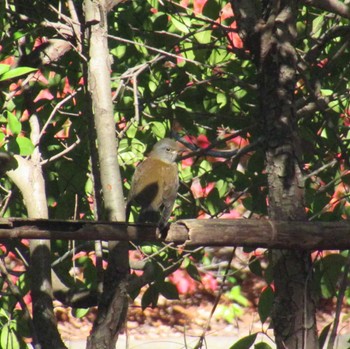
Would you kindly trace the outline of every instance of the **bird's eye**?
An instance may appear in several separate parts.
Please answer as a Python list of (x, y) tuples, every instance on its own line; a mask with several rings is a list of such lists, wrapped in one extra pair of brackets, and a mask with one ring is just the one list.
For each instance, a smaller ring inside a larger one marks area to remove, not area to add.
[(169, 148), (166, 148), (166, 151), (169, 152), (171, 151), (171, 148), (167, 147)]

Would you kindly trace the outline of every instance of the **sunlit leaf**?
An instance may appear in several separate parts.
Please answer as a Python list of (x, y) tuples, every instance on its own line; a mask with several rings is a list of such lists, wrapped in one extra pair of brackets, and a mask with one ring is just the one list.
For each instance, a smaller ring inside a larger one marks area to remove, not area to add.
[(13, 113), (9, 112), (7, 114), (8, 128), (12, 134), (17, 135), (21, 133), (22, 127), (21, 123), (18, 119)]
[(204, 30), (206, 31), (201, 31), (195, 34), (195, 37), (198, 42), (202, 44), (206, 44), (210, 42), (211, 40), (211, 35), (212, 31), (210, 30)]
[(4, 74), (10, 70), (10, 65), (6, 64), (0, 64), (0, 77)]
[(34, 150), (34, 146), (32, 142), (29, 138), (25, 137), (18, 137), (17, 136), (16, 141), (19, 147), (20, 153), (20, 155), (24, 156), (28, 156), (32, 154)]
[(73, 316), (77, 318), (81, 318), (85, 316), (89, 312), (89, 308), (73, 308), (72, 311)]
[(0, 74), (0, 81), (8, 80), (14, 78), (33, 72), (37, 70), (37, 68), (23, 67), (17, 67), (19, 68), (15, 68), (3, 73), (4, 74)]
[(171, 21), (177, 29), (181, 32), (185, 33), (185, 34), (189, 32), (189, 28), (191, 27), (191, 22), (189, 18), (187, 17), (175, 15), (172, 15), (170, 18)]

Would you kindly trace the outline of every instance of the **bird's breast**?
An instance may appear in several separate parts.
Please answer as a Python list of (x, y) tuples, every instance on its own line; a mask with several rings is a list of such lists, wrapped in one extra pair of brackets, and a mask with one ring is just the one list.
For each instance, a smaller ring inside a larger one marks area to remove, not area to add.
[(149, 207), (155, 210), (158, 210), (160, 206), (171, 200), (175, 200), (178, 187), (178, 171), (176, 163), (167, 163), (158, 159), (148, 158), (139, 165), (136, 169), (133, 179), (131, 196), (137, 203), (143, 207)]

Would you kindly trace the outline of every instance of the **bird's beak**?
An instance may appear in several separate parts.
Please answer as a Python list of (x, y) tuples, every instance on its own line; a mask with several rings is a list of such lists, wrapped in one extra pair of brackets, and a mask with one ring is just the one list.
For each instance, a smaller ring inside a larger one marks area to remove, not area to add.
[(185, 149), (178, 147), (177, 150), (174, 151), (174, 156), (176, 156), (176, 161), (177, 161), (181, 158), (182, 154), (185, 150)]

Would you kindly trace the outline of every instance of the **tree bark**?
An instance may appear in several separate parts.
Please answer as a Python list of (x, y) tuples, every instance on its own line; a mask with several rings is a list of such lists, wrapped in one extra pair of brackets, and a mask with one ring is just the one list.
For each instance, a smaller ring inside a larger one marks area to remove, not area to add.
[[(294, 95), (296, 80), (296, 67), (297, 59), (294, 47), (296, 32), (297, 1), (283, 1), (271, 2), (271, 6), (261, 38), (260, 64), (261, 74), (260, 90), (261, 94), (261, 110), (267, 142), (266, 156), (269, 196), (269, 215), (270, 219), (297, 220), (306, 220), (306, 216), (303, 201), (304, 195), (302, 174), (300, 168), (300, 154), (298, 154), (298, 139), (294, 106)], [(312, 267), (309, 252), (288, 250), (274, 251), (272, 253), (272, 262), (274, 266), (275, 299), (272, 317), (277, 348), (306, 348), (310, 349), (318, 347), (316, 331), (315, 307), (311, 294)]]
[(167, 243), (186, 244), (186, 246), (240, 246), (252, 248), (270, 248), (303, 250), (307, 251), (322, 250), (343, 250), (350, 249), (350, 221), (326, 222), (283, 221), (244, 219), (201, 220), (191, 219), (181, 220), (171, 224), (164, 240), (158, 238), (157, 226), (148, 224), (132, 224), (121, 222), (62, 221), (54, 220), (31, 220), (12, 218), (6, 219), (0, 219), (0, 239), (49, 239), (90, 241), (96, 239), (110, 241), (132, 241), (137, 244), (143, 241), (163, 241)]
[[(92, 106), (97, 138), (97, 143), (102, 189), (106, 214), (109, 221), (125, 221), (125, 208), (120, 171), (117, 156), (118, 145), (116, 138), (110, 79), (110, 66), (107, 36), (108, 31), (107, 20), (107, 13), (111, 6), (111, 2), (102, 0), (98, 1), (84, 0), (85, 23), (88, 28), (89, 55), (88, 72), (88, 86), (92, 101)], [(93, 331), (88, 339), (87, 348), (114, 348), (120, 331), (125, 324), (128, 305), (127, 288), (127, 281), (129, 273), (128, 248), (128, 243), (111, 241), (109, 245), (109, 253), (108, 266), (104, 278), (103, 294), (100, 299), (97, 318), (94, 324)]]
[[(272, 0), (264, 2), (259, 11), (253, 1), (238, 1), (232, 0), (232, 5), (237, 18), (238, 28), (253, 56), (259, 71), (261, 122), (266, 138), (266, 165), (269, 191), (268, 198), (269, 219), (281, 219), (285, 221), (306, 220), (306, 216), (303, 201), (303, 181), (300, 168), (299, 141), (297, 133), (294, 100), (294, 94), (296, 82), (296, 68), (297, 58), (295, 50), (297, 7), (297, 1), (282, 0), (278, 1)], [(309, 253), (304, 251), (276, 250), (271, 252), (274, 268), (275, 298), (272, 318), (277, 348), (299, 349), (304, 348), (310, 349), (318, 348), (316, 329), (315, 308), (311, 295), (310, 282), (312, 278), (312, 267)]]
[[(46, 240), (38, 239), (36, 240), (30, 240), (30, 253), (31, 259), (30, 274), (31, 292), (33, 308), (33, 321), (37, 337), (39, 344), (42, 349), (51, 349), (53, 348), (62, 349), (66, 348), (57, 329), (57, 324), (52, 301), (53, 295), (51, 279), (51, 250), (50, 241)], [(45, 188), (45, 184), (40, 163), (40, 157), (39, 146), (37, 146), (31, 158), (26, 160), (20, 156), (15, 156), (17, 163), (17, 168), (6, 172), (21, 192), (26, 206), (29, 218), (35, 218), (48, 219), (48, 212)], [(37, 116), (32, 114), (31, 121), (32, 132), (31, 137), (34, 144), (37, 144), (36, 137), (39, 133)]]

